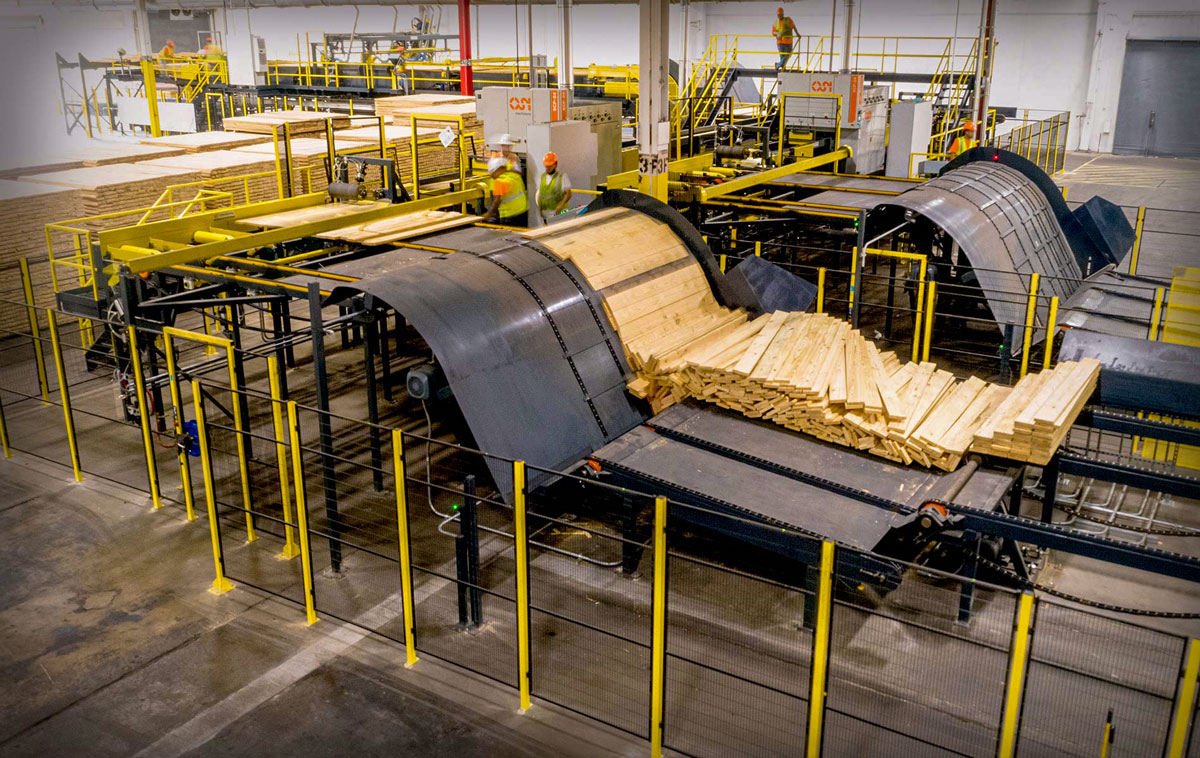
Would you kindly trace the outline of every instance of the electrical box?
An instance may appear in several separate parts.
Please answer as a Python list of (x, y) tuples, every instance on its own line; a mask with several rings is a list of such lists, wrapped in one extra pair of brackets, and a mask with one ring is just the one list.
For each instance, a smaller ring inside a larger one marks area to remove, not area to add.
[(268, 59), (266, 43), (263, 37), (255, 35), (252, 38), (254, 46), (255, 56), (255, 65), (254, 70), (256, 74), (265, 74), (268, 69)]
[(499, 134), (508, 133), (520, 147), (525, 145), (527, 128), (534, 124), (551, 123), (568, 119), (568, 93), (566, 89), (549, 88), (486, 87), (477, 92), (477, 112), (484, 125), (485, 137), (489, 141)]
[(784, 124), (788, 126), (815, 129), (834, 129), (837, 125), (839, 101), (834, 95), (841, 95), (840, 128), (857, 128), (861, 124), (863, 113), (864, 76), (860, 74), (845, 74), (780, 72), (778, 76), (780, 97), (783, 101)]
[(852, 156), (847, 161), (846, 170), (852, 173), (871, 174), (884, 170), (888, 135), (887, 129), (890, 94), (890, 87), (885, 85), (867, 88), (863, 93), (860, 119), (858, 128), (844, 128), (841, 132), (841, 143), (852, 148)]
[(925, 101), (902, 100), (892, 104), (891, 113), (891, 124), (885, 174), (891, 177), (908, 177), (924, 159), (923, 155), (913, 156), (914, 153), (925, 154), (928, 150), (933, 128), (933, 118), (932, 103)]

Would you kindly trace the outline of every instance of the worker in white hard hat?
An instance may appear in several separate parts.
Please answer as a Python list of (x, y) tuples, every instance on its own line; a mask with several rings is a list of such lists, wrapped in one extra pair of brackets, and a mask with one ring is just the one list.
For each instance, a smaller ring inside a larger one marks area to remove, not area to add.
[(512, 169), (518, 173), (522, 173), (522, 166), (520, 157), (513, 153), (511, 148), (516, 143), (511, 134), (505, 133), (495, 138), (492, 142), (496, 149), (491, 155), (502, 157), (507, 161)]
[(541, 177), (536, 194), (536, 202), (543, 219), (548, 221), (565, 210), (570, 200), (572, 193), (570, 180), (563, 172), (558, 169), (558, 156), (553, 152), (547, 152), (543, 159), (544, 172)]
[(529, 204), (522, 175), (513, 169), (505, 158), (497, 156), (490, 159), (488, 166), (488, 173), (492, 180), (492, 197), (485, 216), (485, 221), (506, 226), (523, 228), (528, 226), (528, 214)]

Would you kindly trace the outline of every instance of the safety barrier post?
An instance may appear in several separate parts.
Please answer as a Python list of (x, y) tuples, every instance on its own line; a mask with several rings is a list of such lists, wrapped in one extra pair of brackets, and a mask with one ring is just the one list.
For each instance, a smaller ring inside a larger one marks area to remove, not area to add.
[(1136, 275), (1138, 264), (1144, 224), (1144, 220), (1146, 208), (1143, 206), (1138, 209), (1135, 228), (1135, 238), (1130, 257), (1129, 275)]
[[(36, 368), (42, 398), (45, 403), (49, 403), (49, 388), (40, 333), (40, 328), (33, 293), (30, 273), (27, 258), (20, 258), (19, 264), (22, 280), (23, 289), (30, 329), (31, 339), (35, 356)], [(49, 229), (46, 236), (49, 237)]]
[(219, 529), (219, 521), (216, 508), (215, 493), (204, 403), (199, 380), (191, 381), (200, 452), (200, 461), (214, 558), (215, 578), (212, 586), (209, 591), (213, 594), (220, 595), (234, 588), (225, 575), (223, 551)]
[(807, 758), (819, 758), (821, 753), (827, 681), (833, 594), (833, 577), (835, 564), (836, 546), (832, 541), (824, 540), (821, 545), (821, 559), (817, 589), (817, 608), (813, 634), (813, 650), (810, 672), (810, 692), (807, 728)]
[(69, 391), (57, 322), (54, 311), (50, 310), (47, 315), (61, 403), (63, 411), (70, 455), (75, 480), (81, 483), (83, 480)]
[(419, 660), (416, 654), (415, 643), (415, 606), (413, 594), (411, 550), (407, 504), (407, 479), (404, 453), (403, 432), (399, 429), (392, 429), (393, 461), (397, 511), (398, 544), (400, 564), (406, 657), (405, 667), (410, 668)]
[(826, 271), (825, 267), (818, 268), (818, 275), (816, 307), (816, 313), (820, 314), (824, 312), (824, 295)]
[(1035, 272), (1031, 275), (1031, 280), (1028, 297), (1023, 336), (1022, 355), (1019, 378), (1025, 378), (1028, 368), (1030, 349), (1030, 344), (1033, 332), (1033, 324), (1036, 313), (1036, 305), (1039, 280), (1039, 274)]
[(719, 259), (720, 269), (722, 273), (726, 273), (727, 267), (727, 254), (720, 254)]
[(922, 329), (922, 319), (926, 284), (925, 280), (926, 276), (926, 266), (924, 262), (921, 262), (918, 279), (918, 285), (916, 301), (916, 311), (914, 316), (913, 339), (911, 361), (918, 361), (920, 354), (920, 340)]
[(1165, 292), (1165, 288), (1155, 288), (1155, 298), (1148, 333), (1148, 341), (1156, 341), (1158, 338), (1158, 329), (1161, 317), (1161, 311)]
[(925, 322), (924, 333), (922, 341), (922, 361), (929, 361), (933, 327), (935, 318), (936, 280), (930, 280), (928, 287), (925, 311)]
[(154, 511), (162, 507), (161, 494), (157, 474), (157, 469), (146, 398), (146, 389), (142, 369), (140, 351), (137, 339), (136, 328), (130, 324), (127, 329), (131, 368), (134, 374), (137, 397), (137, 404), (147, 468), (148, 480)]
[(755, 244), (755, 253), (754, 253), (756, 257), (761, 257), (762, 251), (762, 245), (761, 241), (755, 241), (754, 246)]
[(304, 600), (308, 625), (315, 624), (318, 620), (315, 608), (315, 598), (310, 543), (307, 522), (307, 512), (298, 409), (295, 401), (287, 401), (288, 424), (294, 482), (294, 488), (304, 588)]
[(1107, 716), (1103, 734), (1101, 749), (1100, 758), (1110, 758), (1114, 736), (1113, 711), (1109, 709)]
[(1010, 652), (1009, 669), (1004, 701), (1003, 719), (999, 735), (998, 758), (1013, 758), (1016, 752), (1018, 731), (1030, 648), (1030, 637), (1033, 623), (1034, 597), (1031, 592), (1023, 592), (1019, 598)]
[(664, 738), (665, 684), (668, 560), (666, 531), (667, 509), (668, 504), (666, 497), (657, 497), (655, 501), (654, 524), (654, 567), (653, 582), (650, 729), (652, 758), (661, 758)]
[(187, 449), (177, 444), (183, 433), (183, 402), (177, 374), (173, 343), (169, 328), (164, 330), (164, 350), (174, 418), (174, 429), (177, 445), (177, 455), (180, 467), (181, 487), (184, 493), (186, 517), (188, 521), (196, 520), (191, 480), (190, 466)]
[(1051, 298), (1048, 317), (1043, 360), (1041, 369), (1046, 370), (1050, 368), (1054, 338), (1056, 333), (1057, 325), (1057, 313), (1059, 301), (1057, 295)]
[(3, 400), (0, 396), (0, 447), (2, 450), (4, 459), (11, 459), (12, 455), (3, 406)]
[(286, 436), (283, 418), (283, 400), (280, 387), (278, 358), (273, 355), (267, 358), (273, 426), (281, 500), (285, 529), (285, 545), (279, 557), (286, 560), (300, 555), (295, 540), (295, 529), (292, 522), (290, 486), (288, 482), (289, 472), (286, 444)]
[(1174, 700), (1174, 713), (1168, 745), (1167, 758), (1184, 758), (1189, 744), (1189, 738), (1193, 723), (1197, 681), (1200, 676), (1200, 639), (1190, 638), (1181, 665), (1181, 676)]
[[(248, 431), (245, 427), (242, 402), (243, 398), (238, 395), (241, 391), (238, 379), (237, 361), (233, 342), (226, 342), (227, 364), (230, 386), (230, 398), (235, 432), (240, 481), (248, 543), (257, 539), (254, 523), (249, 477)], [(230, 308), (226, 305), (226, 316), (232, 321), (235, 317)]]
[(530, 662), (531, 658), (530, 640), (528, 541), (526, 522), (526, 497), (525, 492), (526, 482), (525, 461), (513, 461), (514, 513), (514, 529), (516, 572), (516, 590), (518, 645), (518, 677), (521, 713), (527, 712), (531, 706), (530, 694), (531, 682)]

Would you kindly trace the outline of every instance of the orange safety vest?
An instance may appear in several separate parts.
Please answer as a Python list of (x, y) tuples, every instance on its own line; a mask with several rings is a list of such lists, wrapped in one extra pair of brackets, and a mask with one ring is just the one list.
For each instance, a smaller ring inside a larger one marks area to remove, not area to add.
[(777, 20), (772, 26), (772, 34), (776, 36), (778, 44), (790, 44), (794, 41), (793, 34), (796, 31), (794, 23), (790, 17), (785, 16), (782, 20)]

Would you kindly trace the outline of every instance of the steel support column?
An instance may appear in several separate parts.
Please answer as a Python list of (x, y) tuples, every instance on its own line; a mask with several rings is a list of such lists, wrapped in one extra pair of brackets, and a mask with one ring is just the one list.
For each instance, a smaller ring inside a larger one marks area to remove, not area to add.
[(668, 152), (670, 132), (668, 79), (669, 29), (669, 0), (639, 0), (639, 74), (637, 116), (638, 167), (640, 191), (665, 202), (668, 188)]
[(473, 83), (472, 52), (470, 21), (470, 0), (457, 0), (459, 32), (460, 82), (460, 92), (464, 95), (474, 95)]
[[(571, 47), (572, 15), (572, 0), (557, 0), (560, 45), (558, 67), (558, 87), (567, 89), (568, 104), (573, 104), (574, 86)], [(684, 0), (685, 5), (688, 0)]]

